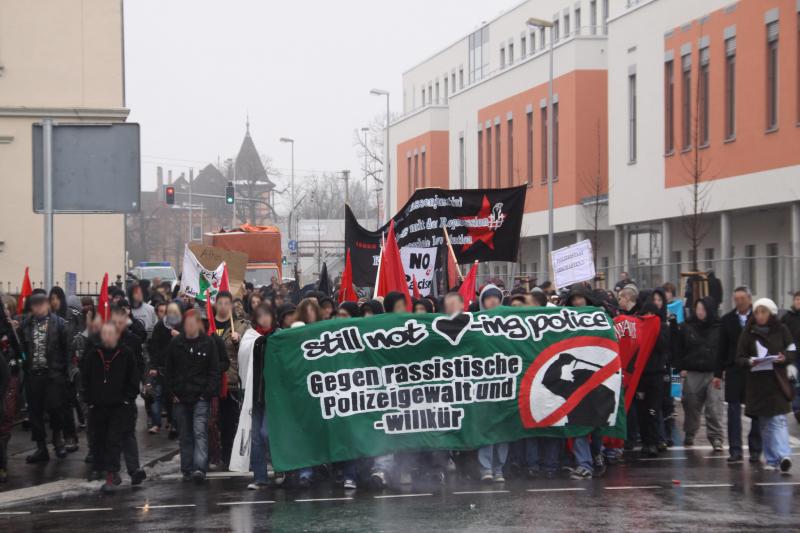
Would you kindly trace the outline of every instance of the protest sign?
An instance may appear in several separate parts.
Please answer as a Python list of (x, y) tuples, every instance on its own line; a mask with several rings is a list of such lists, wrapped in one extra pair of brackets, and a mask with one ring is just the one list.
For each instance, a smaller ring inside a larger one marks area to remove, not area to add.
[(584, 240), (574, 244), (554, 251), (550, 253), (550, 257), (554, 283), (557, 288), (568, 287), (573, 284), (594, 279), (596, 274), (592, 251), (591, 240)]
[(416, 279), (418, 290), (421, 296), (430, 296), (436, 264), (437, 248), (433, 247), (429, 248), (421, 248), (405, 247), (400, 250), (401, 259), (403, 264), (404, 271), (409, 288), (409, 292), (413, 294), (413, 280)]
[(412, 450), (441, 449), (466, 449), (533, 436), (579, 437), (598, 427), (608, 436), (625, 437), (625, 425), (621, 365), (612, 319), (599, 308), (499, 308), (491, 311), (447, 316), (432, 314), (384, 314), (366, 318), (326, 321), (277, 332), (268, 339), (265, 357), (266, 402), (270, 427), (270, 446), (275, 470), (285, 471), (313, 465)]

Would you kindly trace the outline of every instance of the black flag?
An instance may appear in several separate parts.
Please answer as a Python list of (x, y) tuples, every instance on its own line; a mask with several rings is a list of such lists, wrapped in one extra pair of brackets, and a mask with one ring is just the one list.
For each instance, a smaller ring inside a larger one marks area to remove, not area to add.
[(323, 293), (327, 296), (331, 296), (331, 290), (330, 283), (327, 270), (327, 266), (324, 261), (322, 267), (320, 274), (317, 290)]

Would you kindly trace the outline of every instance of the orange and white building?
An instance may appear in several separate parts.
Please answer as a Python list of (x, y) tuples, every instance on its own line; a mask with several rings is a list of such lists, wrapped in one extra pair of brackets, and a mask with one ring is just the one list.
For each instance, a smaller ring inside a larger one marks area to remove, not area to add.
[[(599, 232), (597, 267), (613, 280), (624, 269), (645, 286), (674, 281), (692, 266), (690, 235), (701, 237), (698, 247), (699, 269), (717, 271), (727, 296), (735, 285), (748, 284), (757, 295), (770, 296), (787, 305), (790, 292), (800, 287), (800, 0), (578, 0), (526, 0), (403, 73), (403, 109), (390, 126), (392, 213), (419, 187), (501, 187), (528, 184), (519, 264), (484, 265), (484, 273), (503, 276), (519, 272), (537, 274), (540, 281), (547, 278), (547, 191), (546, 178), (548, 51), (550, 30), (529, 29), (525, 21), (530, 17), (554, 21), (554, 247), (561, 247)], [(696, 203), (702, 213), (699, 231), (688, 231), (684, 222)], [(692, 201), (694, 175), (699, 179), (700, 202)]]

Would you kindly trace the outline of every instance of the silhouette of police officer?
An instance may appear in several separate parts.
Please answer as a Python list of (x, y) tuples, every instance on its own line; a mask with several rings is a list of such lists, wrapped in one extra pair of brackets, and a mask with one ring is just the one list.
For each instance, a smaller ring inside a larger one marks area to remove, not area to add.
[[(542, 385), (554, 394), (567, 400), (576, 392), (578, 388), (589, 380), (602, 366), (580, 359), (569, 353), (565, 352), (560, 354), (555, 362), (549, 366), (542, 380)], [(574, 409), (567, 414), (567, 423), (573, 425), (597, 427), (603, 425), (614, 411), (615, 405), (615, 395), (613, 390), (601, 383), (583, 397)], [(569, 373), (572, 379), (564, 379), (562, 375), (564, 369), (571, 366)]]

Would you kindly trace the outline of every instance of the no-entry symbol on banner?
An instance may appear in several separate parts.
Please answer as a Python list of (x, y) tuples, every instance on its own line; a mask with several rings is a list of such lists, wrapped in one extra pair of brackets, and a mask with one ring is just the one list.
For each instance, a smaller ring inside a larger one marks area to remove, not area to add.
[(518, 400), (521, 419), (525, 428), (536, 428), (569, 425), (596, 427), (606, 424), (613, 425), (616, 418), (622, 379), (618, 343), (609, 339), (591, 336), (582, 336), (561, 340), (542, 351), (529, 367), (522, 379)]

